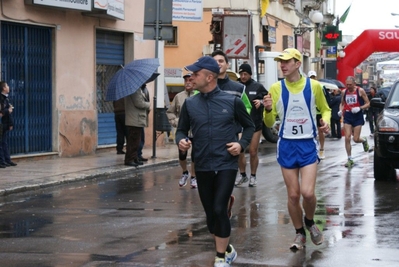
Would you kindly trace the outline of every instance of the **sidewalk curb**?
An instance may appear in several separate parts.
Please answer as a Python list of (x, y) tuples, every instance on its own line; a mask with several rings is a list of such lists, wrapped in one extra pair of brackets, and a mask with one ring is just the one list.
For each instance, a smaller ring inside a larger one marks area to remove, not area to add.
[(158, 162), (150, 163), (146, 163), (138, 168), (126, 166), (122, 164), (103, 167), (100, 168), (90, 169), (78, 172), (71, 172), (54, 176), (49, 177), (49, 176), (41, 178), (40, 180), (33, 184), (29, 185), (26, 184), (22, 185), (18, 185), (10, 188), (0, 189), (0, 196), (6, 196), (11, 194), (18, 193), (35, 190), (43, 188), (65, 184), (82, 181), (109, 177), (111, 175), (124, 175), (132, 171), (139, 170), (137, 171), (145, 170), (150, 168), (173, 164), (177, 164), (179, 160), (175, 159), (171, 159)]

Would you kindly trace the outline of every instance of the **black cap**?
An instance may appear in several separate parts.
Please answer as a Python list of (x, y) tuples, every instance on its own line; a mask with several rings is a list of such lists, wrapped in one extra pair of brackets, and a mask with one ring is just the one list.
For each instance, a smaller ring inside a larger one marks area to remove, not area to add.
[(243, 72), (247, 72), (248, 74), (252, 75), (252, 70), (250, 65), (245, 63), (241, 65), (239, 69), (239, 73)]

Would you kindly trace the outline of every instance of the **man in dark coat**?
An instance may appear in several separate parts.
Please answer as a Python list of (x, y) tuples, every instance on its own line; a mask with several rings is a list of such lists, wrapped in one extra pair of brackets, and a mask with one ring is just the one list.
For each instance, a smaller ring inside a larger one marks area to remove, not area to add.
[[(212, 57), (205, 56), (185, 69), (192, 72), (193, 85), (200, 93), (186, 99), (182, 107), (176, 134), (176, 141), (181, 151), (187, 151), (193, 144), (198, 190), (202, 205), (205, 211), (208, 230), (213, 235), (216, 248), (216, 256), (214, 266), (228, 266), (237, 258), (237, 253), (229, 243), (231, 231), (231, 226), (228, 211), (228, 203), (233, 190), (238, 167), (238, 156), (249, 144), (253, 134), (254, 128), (252, 121), (241, 99), (223, 91), (217, 86), (217, 78), (220, 71), (218, 64)], [(236, 121), (243, 127), (242, 138), (238, 139), (236, 131)], [(189, 130), (192, 130), (193, 138), (193, 143), (188, 139)]]
[(341, 90), (339, 89), (334, 89), (333, 92), (329, 105), (331, 109), (331, 124), (330, 122), (331, 128), (331, 137), (341, 139), (341, 116), (338, 114), (341, 101)]
[(0, 88), (1, 92), (0, 96), (1, 118), (1, 122), (0, 126), (2, 126), (2, 136), (0, 139), (0, 168), (5, 168), (11, 166), (16, 166), (17, 164), (11, 161), (10, 155), (8, 147), (8, 132), (12, 130), (14, 125), (13, 120), (12, 114), (14, 107), (10, 103), (8, 96), (10, 90), (8, 84), (4, 81), (0, 81)]
[[(239, 70), (240, 78), (240, 82), (245, 85), (245, 92), (249, 99), (252, 106), (250, 114), (255, 126), (255, 131), (252, 138), (251, 142), (249, 146), (250, 162), (250, 172), (249, 187), (254, 187), (257, 185), (257, 181), (256, 174), (259, 162), (258, 154), (258, 150), (262, 131), (263, 121), (263, 98), (268, 92), (262, 84), (257, 82), (252, 79), (252, 70), (249, 64), (244, 63), (240, 66)], [(239, 160), (240, 175), (240, 179), (236, 181), (236, 186), (240, 185), (248, 180), (246, 173), (246, 162), (245, 153), (241, 153)]]

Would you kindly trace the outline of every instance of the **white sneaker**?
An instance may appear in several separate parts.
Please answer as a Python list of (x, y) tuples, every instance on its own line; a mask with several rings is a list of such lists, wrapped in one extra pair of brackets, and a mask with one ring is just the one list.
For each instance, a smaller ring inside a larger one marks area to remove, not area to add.
[(196, 189), (197, 187), (197, 181), (195, 177), (193, 177), (192, 179), (191, 177), (190, 184), (190, 185), (192, 189)]
[(231, 249), (232, 249), (230, 253), (229, 254), (226, 250), (225, 257), (225, 259), (226, 263), (231, 264), (232, 264), (232, 262), (236, 260), (237, 256), (237, 253), (233, 246), (230, 244)]
[(186, 173), (188, 174), (183, 173), (179, 181), (179, 186), (182, 187), (187, 185), (187, 181), (189, 177), (189, 173)]
[(230, 267), (231, 265), (226, 262), (225, 258), (221, 258), (215, 257), (214, 267)]
[(323, 148), (323, 150), (319, 150), (319, 151), (318, 155), (321, 160), (325, 159), (324, 150)]
[(256, 187), (257, 185), (257, 181), (256, 176), (251, 175), (249, 181), (249, 187)]
[(310, 233), (311, 238), (312, 242), (316, 245), (319, 245), (323, 243), (324, 239), (322, 232), (321, 232), (316, 224), (315, 224), (310, 227), (306, 226), (307, 229)]
[(238, 186), (244, 183), (248, 182), (248, 177), (246, 176), (242, 176), (241, 173), (239, 177), (236, 181), (235, 184), (235, 186)]
[(296, 234), (294, 241), (290, 247), (290, 249), (295, 251), (296, 250), (300, 250), (304, 248), (306, 244), (306, 236), (302, 234), (298, 233), (299, 234)]

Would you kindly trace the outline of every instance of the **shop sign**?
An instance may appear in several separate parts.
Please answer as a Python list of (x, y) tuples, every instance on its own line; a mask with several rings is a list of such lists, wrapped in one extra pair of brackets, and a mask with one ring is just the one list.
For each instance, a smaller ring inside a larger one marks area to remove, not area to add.
[(167, 77), (171, 77), (178, 78), (182, 77), (182, 69), (180, 68), (165, 68), (164, 71), (164, 76)]
[(25, 3), (28, 4), (39, 5), (52, 7), (63, 8), (79, 10), (84, 11), (91, 11), (92, 7), (92, 0), (25, 0)]
[(268, 29), (269, 42), (272, 43), (276, 43), (276, 28), (274, 27), (269, 26)]
[(122, 20), (124, 20), (124, 0), (96, 0), (94, 3), (94, 9), (106, 10), (106, 14), (110, 16), (118, 18)]
[(173, 4), (172, 17), (174, 21), (188, 21), (201, 22), (203, 19), (203, 5), (202, 0), (173, 0)]
[(326, 51), (326, 57), (329, 58), (337, 58), (337, 47), (335, 46), (331, 46), (327, 48)]

